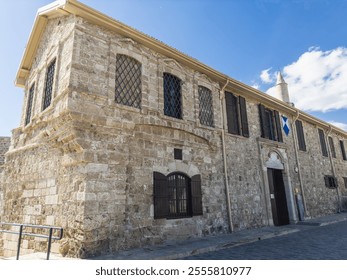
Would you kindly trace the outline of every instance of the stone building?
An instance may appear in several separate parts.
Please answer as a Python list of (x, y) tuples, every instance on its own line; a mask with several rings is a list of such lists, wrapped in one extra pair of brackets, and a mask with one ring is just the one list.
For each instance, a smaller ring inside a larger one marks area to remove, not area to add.
[[(55, 1), (39, 10), (16, 78), (16, 85), (24, 88), (25, 95), (21, 125), (13, 131), (11, 149), (6, 155), (3, 183), (2, 221), (61, 226), (65, 231), (64, 239), (54, 244), (52, 250), (70, 256), (85, 257), (128, 248), (160, 243), (165, 240), (217, 234), (257, 227), (295, 223), (301, 218), (310, 218), (342, 211), (347, 190), (346, 132), (299, 110), (290, 104), (287, 86), (280, 73), (278, 77), (279, 100), (229, 77), (174, 49), (75, 0)], [(3, 234), (4, 255), (11, 255), (16, 247), (16, 241)], [(45, 245), (32, 239), (22, 244), (24, 252), (39, 250)]]

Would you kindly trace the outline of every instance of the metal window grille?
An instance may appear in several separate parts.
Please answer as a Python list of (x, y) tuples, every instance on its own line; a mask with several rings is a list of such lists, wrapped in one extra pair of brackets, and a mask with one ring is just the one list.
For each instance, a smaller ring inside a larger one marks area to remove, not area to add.
[(182, 158), (182, 149), (176, 149), (175, 147), (174, 152), (174, 159), (178, 160), (182, 160), (183, 156)]
[(134, 59), (128, 56), (120, 54), (117, 54), (116, 58), (116, 62), (115, 99), (116, 103), (133, 107), (141, 109), (141, 63)]
[(35, 84), (33, 84), (30, 89), (29, 91), (27, 103), (27, 108), (26, 112), (25, 125), (29, 124), (31, 119), (32, 108), (33, 98), (35, 88)]
[(199, 115), (200, 123), (203, 125), (214, 127), (213, 116), (212, 96), (211, 92), (208, 88), (201, 86), (200, 85), (198, 89), (199, 97), (199, 102), (200, 106)]
[(180, 119), (182, 118), (181, 94), (181, 80), (177, 77), (168, 73), (164, 73), (163, 81), (164, 83), (164, 113), (165, 115)]
[(169, 204), (169, 217), (174, 218), (191, 216), (191, 206), (189, 190), (190, 179), (182, 174), (176, 173), (168, 176), (168, 192), (169, 196), (168, 200)]
[(53, 84), (54, 80), (54, 76), (56, 60), (54, 59), (48, 67), (46, 75), (45, 88), (44, 94), (43, 109), (44, 110), (51, 104), (52, 96)]
[(326, 187), (332, 189), (337, 188), (338, 186), (336, 177), (329, 175), (325, 175), (324, 178)]

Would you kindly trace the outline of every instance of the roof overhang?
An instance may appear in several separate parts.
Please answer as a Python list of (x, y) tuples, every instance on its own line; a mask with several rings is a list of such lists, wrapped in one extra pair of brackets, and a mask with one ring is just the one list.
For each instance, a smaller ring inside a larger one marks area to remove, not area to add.
[(318, 125), (328, 130), (332, 127), (335, 132), (342, 135), (347, 136), (347, 132), (320, 120), (280, 100), (262, 92), (252, 87), (242, 83), (226, 75), (175, 49), (158, 40), (122, 23), (82, 3), (75, 0), (58, 0), (39, 9), (37, 13), (33, 27), (18, 70), (15, 82), (16, 86), (25, 87), (26, 81), (29, 75), (39, 44), (42, 35), (49, 19), (57, 17), (71, 14), (82, 17), (88, 21), (114, 31), (119, 34), (132, 39), (163, 55), (176, 60), (192, 69), (204, 74), (224, 86), (228, 80), (226, 89), (244, 95), (244, 96), (259, 102), (267, 106), (275, 108), (284, 113), (294, 116), (300, 116), (300, 118), (316, 125)]

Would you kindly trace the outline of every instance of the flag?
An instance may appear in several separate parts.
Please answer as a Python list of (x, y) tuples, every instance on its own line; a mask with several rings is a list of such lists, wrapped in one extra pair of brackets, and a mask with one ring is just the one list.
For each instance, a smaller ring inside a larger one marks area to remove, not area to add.
[(282, 119), (283, 127), (282, 125), (283, 130), (287, 136), (288, 136), (288, 135), (290, 131), (289, 125), (289, 121), (287, 117), (283, 116), (282, 115)]

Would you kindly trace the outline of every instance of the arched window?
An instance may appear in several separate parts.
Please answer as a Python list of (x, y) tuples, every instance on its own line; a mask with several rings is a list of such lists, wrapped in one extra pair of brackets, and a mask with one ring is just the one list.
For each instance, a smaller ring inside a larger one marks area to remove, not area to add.
[(182, 119), (181, 90), (181, 80), (177, 77), (168, 73), (164, 73), (163, 77), (164, 97), (164, 114), (168, 116), (180, 119)]
[(115, 99), (116, 103), (133, 107), (141, 109), (141, 63), (134, 59), (128, 56), (120, 54), (116, 54), (116, 67), (115, 90)]
[(177, 173), (172, 173), (166, 176), (158, 172), (154, 172), (154, 219), (163, 218), (179, 218), (190, 217), (196, 215), (202, 215), (202, 204), (201, 183), (201, 179), (200, 175), (196, 175), (191, 178), (182, 173), (176, 172)]

